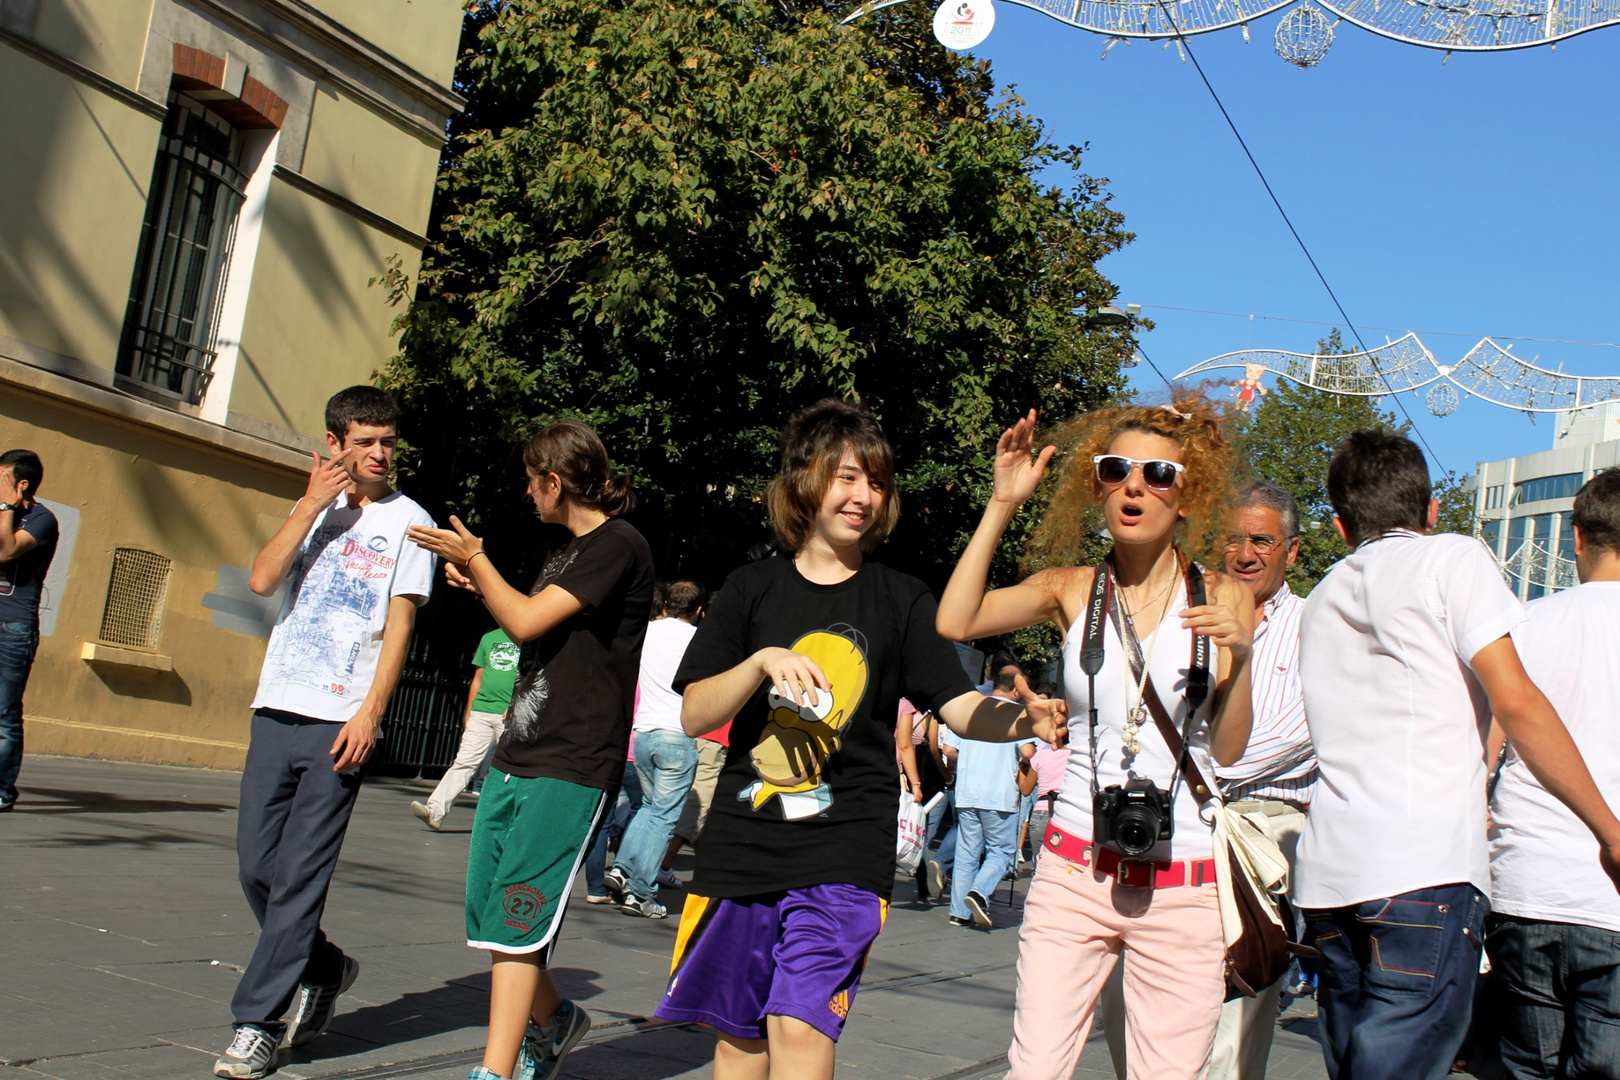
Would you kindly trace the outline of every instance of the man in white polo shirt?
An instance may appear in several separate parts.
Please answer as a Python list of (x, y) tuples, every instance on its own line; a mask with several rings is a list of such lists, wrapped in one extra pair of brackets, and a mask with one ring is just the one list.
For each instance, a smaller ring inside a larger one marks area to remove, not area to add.
[(1336, 527), (1353, 550), (1311, 593), (1302, 618), (1300, 666), (1309, 728), (1318, 757), (1319, 779), (1297, 855), (1295, 897), (1306, 918), (1308, 939), (1320, 950), (1319, 997), (1326, 1067), (1332, 1080), (1438, 1080), (1447, 1074), (1467, 1029), (1491, 881), (1486, 848), (1485, 738), (1492, 711), (1534, 775), (1598, 836), (1604, 873), (1620, 881), (1620, 828), (1551, 704), (1527, 677), (1510, 635), (1524, 615), (1482, 543), (1460, 535), (1425, 535), (1438, 518), (1426, 461), (1411, 440), (1388, 431), (1360, 431), (1342, 441), (1329, 466), (1327, 485)]
[[(1537, 781), (1517, 754), (1509, 750), (1491, 805), (1492, 912), (1486, 942), (1502, 1003), (1501, 1058), (1512, 1079), (1620, 1077), (1620, 899), (1598, 865), (1596, 843), (1587, 828)], [(1620, 803), (1620, 726), (1615, 715), (1620, 699), (1620, 468), (1611, 468), (1591, 478), (1576, 496), (1572, 518), (1579, 586), (1531, 603), (1513, 638), (1529, 674), (1555, 705), (1611, 806)]]
[(682, 699), (670, 686), (698, 626), (707, 597), (703, 586), (691, 581), (675, 581), (668, 586), (663, 611), (648, 626), (642, 653), (634, 725), (634, 763), (643, 798), (621, 841), (614, 867), (603, 875), (603, 885), (626, 914), (658, 919), (667, 917), (667, 910), (658, 899), (659, 884), (680, 881), (663, 870), (673, 835), (695, 777), (698, 755), (695, 740), (685, 734), (680, 722)]

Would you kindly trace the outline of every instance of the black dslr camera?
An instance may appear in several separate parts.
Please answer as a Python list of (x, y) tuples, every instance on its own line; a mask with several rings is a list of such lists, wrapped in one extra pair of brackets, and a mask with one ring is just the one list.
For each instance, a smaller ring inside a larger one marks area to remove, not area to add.
[(1169, 840), (1173, 832), (1173, 808), (1170, 794), (1145, 777), (1131, 777), (1123, 786), (1112, 785), (1096, 793), (1093, 800), (1093, 840), (1095, 844), (1111, 848), (1125, 855), (1135, 857), (1147, 853), (1158, 841)]

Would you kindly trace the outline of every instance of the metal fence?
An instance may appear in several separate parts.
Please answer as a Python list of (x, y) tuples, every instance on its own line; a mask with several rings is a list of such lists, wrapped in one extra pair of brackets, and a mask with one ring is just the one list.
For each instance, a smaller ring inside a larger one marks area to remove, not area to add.
[(453, 762), (462, 730), (462, 720), (471, 678), (471, 653), (450, 655), (445, 650), (435, 649), (426, 637), (413, 635), (408, 655), (383, 724), (383, 736), (373, 760), (372, 772), (394, 776), (420, 776), (428, 772), (441, 773)]

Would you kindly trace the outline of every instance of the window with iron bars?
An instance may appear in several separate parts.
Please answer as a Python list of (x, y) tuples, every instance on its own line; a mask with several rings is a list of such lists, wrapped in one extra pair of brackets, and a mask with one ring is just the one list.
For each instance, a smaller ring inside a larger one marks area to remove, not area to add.
[(118, 373), (188, 405), (201, 403), (212, 378), (218, 320), (246, 179), (240, 168), (241, 138), (235, 128), (204, 105), (177, 91), (171, 91), (153, 174), (120, 351)]

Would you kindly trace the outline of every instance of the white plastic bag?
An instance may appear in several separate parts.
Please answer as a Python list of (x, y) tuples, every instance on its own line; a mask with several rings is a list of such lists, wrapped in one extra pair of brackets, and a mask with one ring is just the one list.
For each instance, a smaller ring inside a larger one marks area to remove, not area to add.
[(922, 863), (926, 844), (928, 815), (944, 793), (939, 793), (926, 804), (919, 804), (909, 791), (902, 790), (900, 797), (897, 826), (896, 859), (899, 871), (909, 874), (914, 873)]

